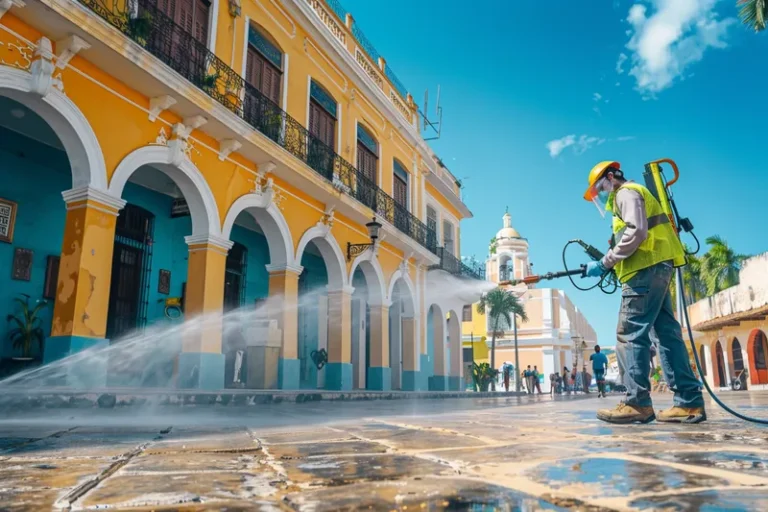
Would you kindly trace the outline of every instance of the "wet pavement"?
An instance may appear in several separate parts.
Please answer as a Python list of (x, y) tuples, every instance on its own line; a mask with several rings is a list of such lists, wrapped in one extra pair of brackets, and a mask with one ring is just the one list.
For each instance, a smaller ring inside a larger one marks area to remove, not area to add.
[[(594, 416), (596, 409), (617, 403), (619, 396), (600, 401), (593, 396), (567, 399), (527, 398), (320, 402), (249, 408), (209, 406), (130, 408), (109, 410), (35, 409), (0, 419), (0, 510), (226, 510), (233, 511), (428, 510), (694, 510), (768, 510), (768, 428), (750, 425), (728, 416), (710, 404), (708, 423), (687, 426), (662, 424), (615, 426), (599, 423)], [(727, 403), (749, 414), (768, 416), (768, 392), (722, 394)], [(669, 394), (654, 398), (658, 407), (669, 406)]]

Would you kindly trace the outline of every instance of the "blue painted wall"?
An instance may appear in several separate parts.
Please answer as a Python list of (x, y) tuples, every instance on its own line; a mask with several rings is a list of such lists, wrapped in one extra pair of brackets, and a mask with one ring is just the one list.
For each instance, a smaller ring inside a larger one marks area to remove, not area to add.
[[(6, 336), (10, 325), (4, 320), (7, 314), (17, 312), (17, 306), (13, 299), (23, 293), (31, 295), (31, 302), (42, 299), (46, 269), (47, 255), (60, 255), (66, 214), (65, 204), (60, 193), (71, 188), (71, 176), (69, 163), (65, 153), (0, 127), (0, 197), (14, 201), (18, 204), (16, 215), (14, 239), (11, 244), (0, 242), (0, 337), (0, 357), (17, 356)], [(16, 247), (33, 250), (33, 263), (30, 281), (11, 280), (13, 254)], [(50, 333), (53, 304), (49, 305), (41, 314), (43, 328), (47, 337)], [(35, 346), (33, 354), (39, 354)]]
[(301, 264), (304, 269), (299, 282), (300, 304), (298, 314), (298, 335), (300, 367), (300, 388), (305, 389), (317, 389), (317, 370), (312, 361), (310, 355), (312, 351), (318, 349), (318, 313), (317, 304), (319, 296), (326, 295), (325, 288), (328, 284), (328, 277), (326, 267), (322, 258), (316, 255), (305, 252), (302, 256)]
[(246, 289), (244, 306), (248, 307), (253, 306), (256, 300), (268, 297), (269, 279), (269, 274), (266, 269), (266, 265), (270, 263), (268, 243), (264, 235), (235, 224), (233, 228), (230, 239), (247, 247)]

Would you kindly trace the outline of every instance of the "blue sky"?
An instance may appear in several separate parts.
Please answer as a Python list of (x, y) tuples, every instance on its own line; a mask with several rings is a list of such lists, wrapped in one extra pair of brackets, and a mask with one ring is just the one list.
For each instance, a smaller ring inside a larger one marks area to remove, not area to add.
[[(342, 0), (365, 33), (420, 103), (428, 87), (433, 97), (437, 84), (442, 85), (443, 137), (432, 145), (454, 174), (465, 182), (464, 198), (475, 217), (462, 223), (462, 254), (486, 258), (489, 240), (501, 226), (501, 218), (507, 205), (516, 228), (529, 240), (531, 260), (538, 272), (561, 269), (561, 248), (570, 238), (581, 238), (604, 250), (610, 235), (610, 221), (601, 219), (594, 206), (582, 199), (589, 169), (600, 160), (618, 160), (629, 176), (641, 181), (644, 163), (660, 158), (676, 159), (683, 175), (673, 190), (682, 214), (691, 218), (701, 239), (718, 233), (740, 253), (753, 254), (768, 251), (768, 239), (762, 218), (768, 191), (765, 151), (765, 131), (768, 108), (764, 95), (767, 79), (768, 33), (756, 34), (736, 21), (736, 0), (564, 0), (552, 3), (535, 0), (491, 0), (472, 2), (454, 0)], [(574, 290), (566, 280), (555, 285), (565, 289), (597, 330), (600, 344), (613, 345), (620, 296)], [(584, 262), (586, 255), (574, 250), (568, 265)]]

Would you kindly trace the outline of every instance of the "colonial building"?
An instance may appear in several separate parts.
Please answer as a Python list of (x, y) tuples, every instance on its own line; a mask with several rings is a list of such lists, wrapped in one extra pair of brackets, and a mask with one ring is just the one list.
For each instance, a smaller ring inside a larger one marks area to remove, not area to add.
[[(450, 310), (425, 291), (434, 274), (474, 275), (458, 263), (460, 221), (472, 215), (462, 201), (460, 185), (423, 140), (417, 106), (392, 69), (337, 0), (195, 0), (172, 2), (157, 0), (0, 0), (0, 269), (0, 309), (3, 314), (17, 312), (16, 296), (50, 301), (41, 312), (46, 339), (42, 351), (15, 348), (4, 340), (0, 346), (4, 358), (22, 354), (52, 362), (89, 348), (119, 344), (124, 337), (168, 320), (177, 298), (186, 319), (219, 318), (202, 329), (184, 331), (167, 385), (196, 388), (251, 387), (405, 390), (457, 387), (462, 369), (447, 358), (460, 354), (460, 337), (427, 331), (434, 313), (446, 318)], [(263, 311), (263, 328), (224, 336), (222, 311)], [(372, 218), (382, 227), (371, 245)], [(116, 384), (110, 373), (94, 385)], [(247, 376), (236, 377), (247, 359)]]
[[(517, 324), (519, 363), (522, 369), (535, 366), (544, 377), (541, 388), (545, 392), (549, 390), (549, 375), (554, 372), (562, 372), (565, 366), (571, 371), (575, 365), (580, 371), (592, 352), (597, 341), (596, 333), (583, 314), (571, 301), (564, 291), (553, 288), (539, 288), (534, 285), (512, 284), (515, 279), (519, 280), (532, 274), (528, 242), (512, 225), (510, 213), (503, 215), (503, 227), (497, 233), (491, 245), (490, 254), (485, 266), (486, 279), (519, 296), (529, 320)], [(474, 303), (463, 307), (462, 339), (465, 343), (485, 336), (490, 347), (494, 328), (488, 316), (479, 314)], [(515, 363), (514, 334), (514, 325), (501, 327), (497, 330), (495, 363), (498, 370), (506, 362)]]
[(747, 389), (768, 389), (768, 321), (768, 252), (746, 260), (739, 275), (739, 284), (689, 306), (689, 317), (697, 350), (705, 378), (711, 387), (728, 389), (733, 379), (740, 378)]

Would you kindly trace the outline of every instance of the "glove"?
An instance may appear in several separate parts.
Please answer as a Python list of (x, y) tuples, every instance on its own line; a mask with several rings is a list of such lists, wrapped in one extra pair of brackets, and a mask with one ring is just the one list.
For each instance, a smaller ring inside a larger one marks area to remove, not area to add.
[(587, 262), (584, 277), (601, 277), (607, 270), (601, 261), (592, 261), (588, 263)]

